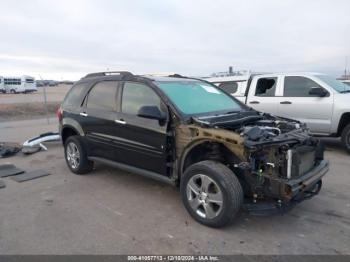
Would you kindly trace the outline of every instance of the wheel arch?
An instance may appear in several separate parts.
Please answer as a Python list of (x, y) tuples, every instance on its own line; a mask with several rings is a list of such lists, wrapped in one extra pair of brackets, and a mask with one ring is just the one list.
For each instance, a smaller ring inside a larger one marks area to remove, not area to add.
[(192, 142), (185, 148), (180, 158), (178, 169), (178, 179), (180, 180), (183, 174), (187, 168), (195, 163), (206, 160), (212, 160), (226, 164), (233, 164), (238, 163), (241, 161), (239, 157), (234, 154), (224, 143), (211, 139), (201, 139)]
[(342, 133), (345, 127), (349, 124), (350, 124), (350, 112), (345, 112), (347, 113), (343, 113), (340, 119), (338, 127), (337, 135), (340, 136), (341, 136)]
[(61, 138), (63, 145), (68, 138), (69, 137), (75, 135), (80, 135), (80, 132), (74, 127), (70, 125), (65, 125), (62, 127), (61, 134)]

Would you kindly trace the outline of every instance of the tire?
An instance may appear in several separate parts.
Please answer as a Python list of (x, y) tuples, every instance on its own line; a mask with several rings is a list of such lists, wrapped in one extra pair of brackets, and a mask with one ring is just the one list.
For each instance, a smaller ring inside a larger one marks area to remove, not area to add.
[[(93, 162), (88, 160), (86, 151), (84, 145), (80, 136), (71, 136), (66, 139), (64, 146), (66, 162), (69, 168), (73, 173), (78, 174), (86, 174), (92, 170), (93, 168)], [(72, 156), (75, 155), (74, 157)]]
[(350, 124), (349, 124), (343, 129), (341, 138), (342, 140), (343, 145), (344, 143), (345, 148), (350, 155)]
[[(236, 175), (227, 167), (223, 164), (218, 162), (208, 160), (196, 163), (188, 168), (183, 175), (180, 182), (180, 190), (183, 203), (186, 209), (195, 220), (204, 225), (217, 228), (225, 226), (231, 223), (236, 216), (242, 205), (244, 196), (242, 187)], [(222, 200), (220, 204), (220, 199)]]
[(10, 92), (12, 94), (16, 94), (16, 91), (13, 89), (11, 89)]

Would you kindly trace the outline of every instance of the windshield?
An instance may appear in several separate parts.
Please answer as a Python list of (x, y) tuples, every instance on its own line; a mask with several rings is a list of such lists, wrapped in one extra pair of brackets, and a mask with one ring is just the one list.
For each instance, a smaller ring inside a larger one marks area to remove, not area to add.
[(346, 92), (350, 92), (350, 86), (347, 85), (329, 76), (325, 75), (318, 75), (317, 77), (319, 78), (335, 90), (341, 93)]
[(211, 85), (204, 82), (198, 81), (175, 81), (171, 82), (167, 81), (157, 81), (156, 83), (159, 87), (171, 100), (175, 105), (183, 114), (190, 115), (210, 113), (218, 113), (222, 112), (225, 113), (235, 111), (241, 111), (242, 108), (239, 102), (219, 89)]

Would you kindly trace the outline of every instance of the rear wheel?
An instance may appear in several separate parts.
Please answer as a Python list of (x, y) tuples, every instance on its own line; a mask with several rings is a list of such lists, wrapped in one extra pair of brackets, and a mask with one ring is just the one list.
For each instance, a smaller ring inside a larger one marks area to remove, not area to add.
[(350, 153), (350, 124), (348, 124), (344, 129), (342, 133), (342, 142), (344, 145), (348, 153)]
[(10, 92), (12, 94), (16, 94), (16, 91), (13, 89), (11, 89)]
[(65, 142), (65, 158), (68, 166), (73, 173), (78, 174), (85, 174), (89, 172), (93, 169), (93, 162), (88, 160), (87, 155), (87, 153), (82, 142), (81, 138), (78, 136), (69, 136)]
[(231, 223), (240, 209), (243, 202), (243, 190), (239, 181), (233, 172), (227, 167), (219, 162), (211, 161), (202, 161), (191, 166), (186, 170), (181, 180), (180, 190), (183, 202), (187, 210), (194, 219), (205, 225), (213, 227), (222, 227)]

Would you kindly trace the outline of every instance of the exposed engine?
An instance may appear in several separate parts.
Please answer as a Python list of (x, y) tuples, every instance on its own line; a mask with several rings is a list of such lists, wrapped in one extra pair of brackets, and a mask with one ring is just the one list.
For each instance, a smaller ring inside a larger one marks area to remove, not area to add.
[(198, 118), (193, 120), (198, 124), (209, 127), (231, 130), (244, 138), (244, 142), (246, 149), (247, 162), (239, 163), (236, 167), (246, 171), (246, 179), (250, 187), (251, 192), (256, 199), (262, 198), (266, 195), (280, 197), (282, 192), (288, 199), (290, 190), (282, 181), (287, 181), (291, 179), (296, 179), (313, 169), (319, 162), (323, 160), (323, 147), (318, 140), (310, 136), (305, 125), (297, 121), (278, 117), (254, 111), (247, 111), (223, 115)]

